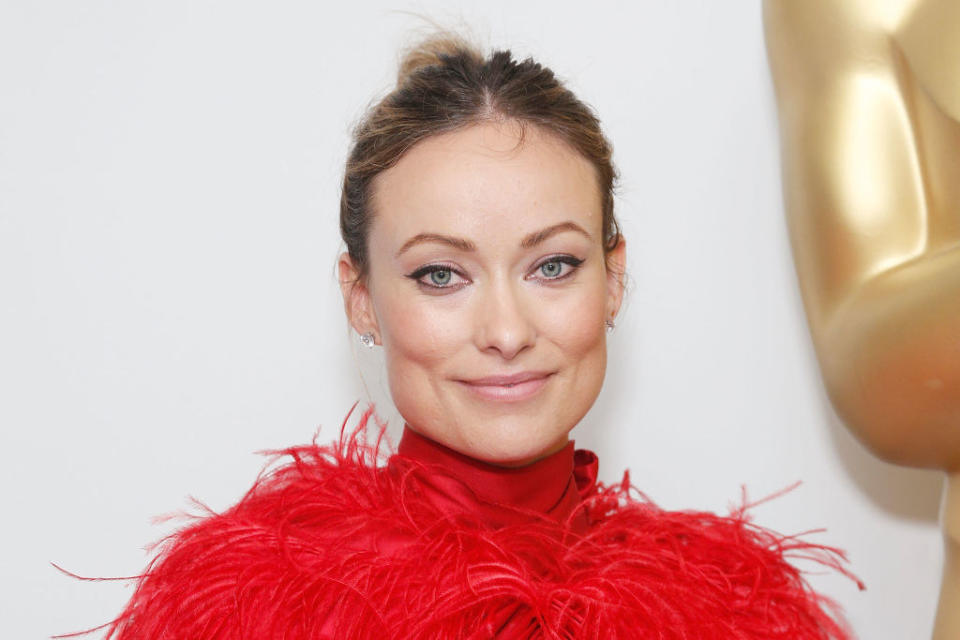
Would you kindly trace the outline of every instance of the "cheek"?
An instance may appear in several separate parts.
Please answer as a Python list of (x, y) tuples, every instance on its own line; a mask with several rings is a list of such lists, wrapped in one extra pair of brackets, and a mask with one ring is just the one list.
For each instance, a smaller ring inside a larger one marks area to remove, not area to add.
[(378, 298), (377, 312), (390, 392), (394, 405), (406, 422), (416, 425), (433, 439), (443, 442), (448, 440), (442, 430), (436, 431), (437, 426), (451, 423), (445, 407), (443, 383), (451, 373), (451, 366), (469, 338), (466, 334), (465, 318), (448, 304), (446, 309), (441, 301), (406, 291), (398, 291), (399, 287)]
[(589, 358), (596, 350), (605, 350), (605, 292), (602, 287), (591, 286), (552, 301), (542, 307), (544, 311), (540, 325), (545, 337), (559, 347), (564, 354), (572, 359)]
[(605, 320), (606, 292), (604, 286), (592, 286), (555, 305), (543, 323), (543, 335), (559, 356), (559, 364), (563, 367), (564, 375), (558, 381), (557, 391), (560, 395), (553, 407), (552, 420), (568, 431), (580, 421), (596, 400), (604, 381), (607, 361)]
[(466, 340), (463, 322), (458, 322), (455, 312), (444, 308), (433, 299), (395, 290), (379, 295), (377, 309), (377, 317), (388, 367), (392, 378), (401, 381), (407, 376), (434, 370), (448, 360), (450, 355)]

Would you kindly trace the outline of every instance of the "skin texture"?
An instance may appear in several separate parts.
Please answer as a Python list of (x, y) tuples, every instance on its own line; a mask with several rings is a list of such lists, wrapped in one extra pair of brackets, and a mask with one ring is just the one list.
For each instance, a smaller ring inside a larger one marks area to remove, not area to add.
[[(361, 281), (347, 252), (340, 256), (339, 271), (348, 318), (357, 333), (372, 332), (384, 350), (391, 393), (396, 407), (412, 429), (455, 450), (478, 459), (504, 465), (525, 465), (564, 447), (570, 431), (594, 403), (603, 382), (606, 363), (606, 320), (615, 318), (623, 296), (624, 241), (605, 256), (602, 235), (601, 196), (592, 164), (563, 142), (536, 127), (507, 120), (480, 124), (427, 139), (413, 148), (374, 181), (374, 215), (368, 239), (370, 271)], [(468, 384), (482, 378), (531, 372), (541, 380), (511, 388)], [(426, 238), (410, 244), (421, 233), (460, 239), (458, 243)], [(425, 273), (428, 264), (443, 270)]]

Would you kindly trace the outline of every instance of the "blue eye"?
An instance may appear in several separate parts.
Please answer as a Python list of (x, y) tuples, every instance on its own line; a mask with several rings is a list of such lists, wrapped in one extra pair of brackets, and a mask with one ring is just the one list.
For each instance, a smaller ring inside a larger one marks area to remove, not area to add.
[[(443, 291), (452, 291), (460, 288), (469, 282), (463, 275), (450, 266), (438, 264), (424, 266), (405, 276), (415, 281), (422, 288), (431, 293)], [(455, 277), (461, 280), (456, 282)]]
[(429, 272), (431, 283), (437, 286), (447, 286), (452, 277), (452, 272), (448, 269), (440, 269)]
[(572, 256), (565, 255), (552, 257), (539, 264), (536, 268), (540, 275), (542, 280), (547, 281), (553, 281), (562, 280), (573, 274), (576, 270), (584, 261)]
[(562, 271), (563, 263), (557, 260), (544, 263), (540, 266), (540, 270), (543, 275), (548, 278), (554, 278), (560, 275)]

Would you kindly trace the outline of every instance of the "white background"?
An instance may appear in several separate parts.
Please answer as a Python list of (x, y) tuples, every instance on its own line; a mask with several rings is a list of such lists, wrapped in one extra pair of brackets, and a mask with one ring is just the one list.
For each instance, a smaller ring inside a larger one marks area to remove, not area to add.
[(465, 3), (175, 2), (7, 2), (0, 11), (0, 432), (3, 539), (0, 573), (0, 637), (39, 638), (102, 624), (118, 612), (131, 591), (125, 583), (81, 583), (56, 572), (50, 561), (86, 576), (124, 576), (140, 572), (147, 558), (142, 547), (165, 532), (150, 517), (187, 508), (189, 494), (220, 510), (239, 498), (264, 462), (254, 451), (308, 441), (321, 425), (320, 440), (332, 439), (351, 403), (366, 396), (384, 397), (380, 364), (349, 335), (333, 273), (337, 249), (338, 188), (351, 124), (393, 81), (397, 51), (424, 23), (395, 9), (415, 11), (449, 25), (469, 24), (478, 41), (537, 56), (598, 110), (623, 177), (617, 208), (628, 240), (631, 289), (611, 341), (608, 380), (595, 408), (573, 433), (579, 444), (599, 451), (603, 480), (614, 481), (629, 466), (633, 483), (664, 507), (724, 510), (739, 499), (741, 483), (757, 498), (803, 479), (799, 490), (754, 510), (755, 521), (789, 534), (826, 526), (810, 539), (845, 548), (868, 591), (832, 574), (812, 575), (812, 585), (840, 600), (864, 640), (928, 638), (939, 583), (938, 473), (893, 468), (872, 458), (839, 425), (825, 401), (805, 327), (782, 214), (775, 112), (764, 52), (759, 2), (656, 1), (629, 4), (484, 1), (479, 9)]

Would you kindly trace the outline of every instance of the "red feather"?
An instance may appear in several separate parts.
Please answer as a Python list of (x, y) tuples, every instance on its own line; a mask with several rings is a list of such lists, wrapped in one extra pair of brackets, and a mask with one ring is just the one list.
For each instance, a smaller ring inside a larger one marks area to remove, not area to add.
[[(726, 518), (703, 512), (666, 512), (630, 488), (628, 477), (613, 487), (576, 478), (583, 499), (578, 510), (561, 522), (533, 513), (496, 528), (472, 511), (440, 508), (426, 497), (432, 482), (450, 482), (443, 470), (402, 456), (382, 456), (379, 438), (373, 445), (364, 436), (370, 409), (352, 435), (345, 428), (337, 445), (293, 447), (276, 453), (289, 461), (262, 475), (238, 504), (221, 514), (208, 513), (164, 540), (123, 613), (109, 625), (106, 640), (266, 640), (506, 638), (513, 639), (745, 639), (833, 640), (852, 637), (835, 604), (814, 592), (787, 559), (810, 559), (843, 572), (841, 551), (769, 532), (748, 521), (745, 504)], [(585, 513), (589, 524), (585, 533), (571, 523)]]

